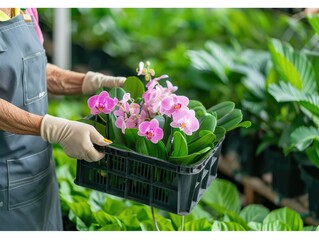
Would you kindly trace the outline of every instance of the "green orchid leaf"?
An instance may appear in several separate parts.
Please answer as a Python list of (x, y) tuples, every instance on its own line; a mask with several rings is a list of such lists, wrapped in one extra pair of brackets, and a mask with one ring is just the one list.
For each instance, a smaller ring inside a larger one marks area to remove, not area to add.
[(195, 115), (198, 119), (199, 118), (202, 116), (206, 114), (206, 109), (204, 105), (199, 101), (195, 100), (190, 100), (188, 106), (188, 108), (193, 110), (195, 111)]
[(303, 228), (303, 222), (299, 214), (300, 213), (298, 213), (291, 209), (286, 207), (285, 207), (278, 209), (274, 210), (267, 215), (263, 221), (263, 224), (268, 224), (272, 223), (276, 221), (279, 221), (286, 225), (290, 226), (291, 230), (294, 231), (301, 231)]
[(199, 151), (186, 156), (171, 156), (169, 157), (169, 161), (178, 165), (190, 165), (198, 161), (199, 157), (200, 159), (202, 155), (206, 153), (212, 149), (211, 147), (207, 147), (203, 149), (202, 149)]
[(167, 159), (167, 155), (166, 148), (163, 142), (161, 141), (155, 144), (143, 137), (142, 138), (138, 138), (136, 142), (136, 146), (135, 147), (137, 152), (146, 155), (151, 156), (165, 160)]
[(239, 213), (241, 206), (239, 198), (239, 194), (236, 186), (232, 183), (226, 180), (220, 179), (217, 178), (204, 194), (201, 200), (201, 201), (209, 207), (210, 207), (215, 211), (222, 213), (225, 211), (232, 211), (236, 213)]
[(110, 114), (109, 117), (110, 122), (111, 126), (109, 126), (109, 139), (113, 141), (115, 143), (120, 144), (124, 146), (125, 146), (126, 142), (125, 141), (125, 137), (120, 128), (116, 127), (115, 123), (116, 119), (116, 118), (114, 114)]
[(137, 140), (139, 137), (137, 133), (139, 131), (136, 129), (130, 128), (126, 128), (125, 131), (124, 137), (126, 144), (127, 147), (134, 150), (135, 148), (135, 147)]
[(247, 222), (255, 222), (262, 223), (265, 217), (269, 214), (269, 210), (265, 207), (263, 205), (257, 204), (250, 204), (242, 209), (239, 215), (242, 218)]
[(109, 96), (112, 98), (117, 98), (119, 101), (123, 99), (123, 97), (126, 92), (123, 88), (117, 87), (112, 88), (109, 92)]
[(173, 142), (173, 152), (171, 153), (171, 157), (185, 156), (188, 155), (188, 148), (186, 140), (183, 134), (179, 131), (175, 131), (173, 137), (174, 135)]
[(214, 132), (217, 125), (217, 122), (216, 117), (210, 114), (205, 114), (199, 118), (199, 129), (190, 136), (187, 136), (186, 138), (188, 143), (189, 143), (194, 140), (198, 138), (199, 137), (199, 133), (203, 130), (208, 130), (212, 132)]
[(138, 78), (134, 76), (132, 77), (128, 77), (125, 81), (123, 88), (126, 92), (130, 93), (131, 98), (135, 99), (140, 98), (141, 98), (144, 92), (145, 92), (145, 88), (143, 82)]
[(213, 106), (206, 111), (209, 112), (216, 112), (217, 116), (217, 119), (219, 119), (227, 115), (234, 110), (236, 104), (230, 101), (225, 101), (223, 102), (222, 102)]
[(245, 231), (245, 228), (239, 224), (235, 222), (224, 222), (215, 220), (213, 223), (212, 227), (212, 231)]
[(216, 126), (215, 132), (214, 133), (216, 137), (215, 142), (218, 142), (225, 137), (226, 133), (226, 129), (225, 128), (220, 126)]
[[(208, 147), (212, 147), (212, 145), (216, 137), (215, 134), (208, 130), (202, 130), (199, 134), (204, 136), (202, 136), (192, 141), (188, 144), (188, 152), (191, 154), (198, 151), (199, 150)], [(203, 134), (205, 133), (202, 131), (205, 131), (206, 134), (204, 135)]]
[(136, 142), (136, 147), (135, 145), (136, 152), (141, 153), (139, 154), (149, 155), (149, 151), (147, 147), (146, 142), (147, 140), (143, 138), (138, 138)]
[(229, 114), (228, 114), (219, 119), (218, 118), (217, 125), (223, 127), (226, 131), (230, 131), (238, 127), (242, 120), (243, 120), (243, 116), (241, 110), (237, 109), (232, 110)]
[(305, 93), (314, 93), (317, 89), (317, 85), (314, 70), (310, 62), (305, 54), (297, 52), (287, 43), (283, 43), (276, 39), (271, 39), (269, 43), (269, 47), (274, 64), (275, 68), (283, 80), (292, 84), (296, 88), (303, 91)]

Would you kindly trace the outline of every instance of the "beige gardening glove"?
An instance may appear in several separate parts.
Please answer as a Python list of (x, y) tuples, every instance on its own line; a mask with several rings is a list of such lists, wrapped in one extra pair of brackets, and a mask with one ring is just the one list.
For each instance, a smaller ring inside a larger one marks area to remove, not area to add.
[(87, 94), (93, 94), (97, 91), (96, 90), (102, 87), (106, 87), (110, 88), (115, 87), (121, 87), (124, 83), (126, 79), (125, 77), (117, 77), (105, 75), (97, 72), (95, 72), (90, 71), (86, 73), (84, 80), (82, 84), (82, 93)]
[(50, 143), (59, 143), (62, 147), (67, 155), (73, 158), (87, 160), (85, 161), (92, 162), (97, 161), (103, 158), (105, 154), (96, 150), (93, 145), (94, 144), (101, 146), (105, 146), (111, 143), (111, 142), (105, 139), (93, 126), (83, 123), (75, 121), (68, 120), (61, 118), (55, 117), (47, 114), (43, 118), (41, 125), (40, 133), (42, 138)]

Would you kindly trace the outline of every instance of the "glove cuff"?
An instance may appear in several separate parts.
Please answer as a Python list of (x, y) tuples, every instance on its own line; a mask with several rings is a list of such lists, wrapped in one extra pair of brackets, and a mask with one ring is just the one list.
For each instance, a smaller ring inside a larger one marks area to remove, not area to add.
[(98, 78), (99, 73), (94, 72), (90, 71), (88, 71), (85, 75), (82, 85), (82, 93), (85, 94), (93, 94), (95, 93), (97, 89), (101, 87), (101, 81), (99, 81), (99, 76)]

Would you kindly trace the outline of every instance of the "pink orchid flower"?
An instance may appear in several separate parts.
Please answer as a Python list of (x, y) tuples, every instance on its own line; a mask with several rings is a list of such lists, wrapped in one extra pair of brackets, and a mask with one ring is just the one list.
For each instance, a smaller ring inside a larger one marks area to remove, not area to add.
[(139, 126), (138, 133), (139, 136), (144, 136), (149, 140), (154, 143), (156, 143), (162, 139), (163, 137), (163, 130), (159, 127), (159, 123), (157, 119), (153, 119), (150, 121), (146, 121), (142, 122)]
[(183, 96), (178, 96), (174, 94), (164, 99), (161, 103), (160, 112), (161, 114), (165, 114), (170, 117), (173, 114), (183, 108), (187, 107), (189, 100), (187, 97)]
[(173, 114), (173, 121), (170, 125), (175, 128), (178, 128), (186, 134), (188, 135), (192, 135), (192, 132), (198, 130), (199, 126), (199, 122), (197, 118), (195, 116), (195, 111), (193, 110), (189, 110), (188, 108), (184, 108), (179, 111)]
[(102, 113), (108, 114), (112, 112), (118, 102), (118, 101), (115, 97), (115, 99), (110, 98), (108, 92), (104, 91), (102, 91), (99, 95), (95, 95), (89, 98), (87, 102), (89, 107), (91, 110), (91, 114), (95, 114), (94, 115)]

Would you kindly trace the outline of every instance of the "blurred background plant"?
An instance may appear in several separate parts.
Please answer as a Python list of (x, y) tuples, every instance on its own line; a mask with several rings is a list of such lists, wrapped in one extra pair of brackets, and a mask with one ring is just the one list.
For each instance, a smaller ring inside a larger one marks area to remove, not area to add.
[[(155, 71), (169, 74), (173, 84), (179, 86), (178, 93), (200, 101), (207, 107), (226, 100), (233, 101), (243, 112), (244, 118), (253, 122), (249, 129), (240, 129), (225, 139), (222, 150), (224, 154), (228, 151), (235, 151), (246, 174), (258, 176), (273, 170), (274, 150), (279, 150), (280, 159), (285, 157), (283, 149), (290, 145), (290, 134), (294, 128), (305, 120), (296, 104), (288, 104), (276, 101), (276, 94), (268, 91), (268, 86), (282, 78), (275, 55), (276, 49), (282, 49), (282, 43), (288, 43), (294, 49), (301, 49), (311, 61), (316, 80), (318, 83), (319, 63), (316, 52), (318, 39), (301, 9), (157, 9), (84, 9), (72, 8), (71, 12), (72, 26), (72, 69), (82, 72), (90, 70), (114, 75), (133, 76), (138, 62), (149, 60), (156, 67)], [(100, 229), (105, 230), (113, 228), (119, 230), (136, 229), (143, 230), (152, 229), (148, 209), (138, 210), (134, 203), (110, 197), (106, 198), (99, 194), (76, 186), (73, 182), (75, 170), (75, 160), (66, 158), (59, 147), (55, 145), (54, 154), (57, 164), (63, 212), (66, 218), (76, 223), (69, 228), (92, 230)], [(269, 211), (258, 207), (263, 214), (259, 224), (249, 224), (250, 220), (237, 218), (241, 215), (242, 204), (236, 195), (236, 203), (221, 207), (214, 202), (206, 203), (204, 197), (196, 211), (190, 216), (194, 221), (187, 226), (196, 230), (196, 224), (217, 229), (268, 229), (261, 225)], [(51, 96), (49, 110), (51, 114), (70, 119), (77, 120), (89, 114), (86, 102), (87, 97), (79, 96), (57, 97)], [(41, 27), (45, 36), (45, 46), (49, 61), (52, 61), (52, 39), (54, 9), (39, 9)], [(177, 229), (181, 226), (176, 218), (160, 213), (159, 221), (162, 229)], [(137, 219), (123, 219), (119, 210), (122, 206), (135, 208)], [(93, 214), (95, 220), (84, 215), (102, 209), (108, 214)], [(284, 230), (286, 225), (277, 222), (272, 225)], [(144, 218), (145, 223), (137, 225), (136, 221)], [(93, 203), (100, 200), (104, 203), (98, 206)], [(74, 210), (83, 205), (83, 210)], [(88, 210), (90, 205), (97, 208)], [(113, 205), (118, 212), (111, 210)], [(266, 159), (271, 154), (271, 160)], [(229, 222), (240, 223), (238, 225)], [(197, 220), (203, 218), (208, 220)]]

